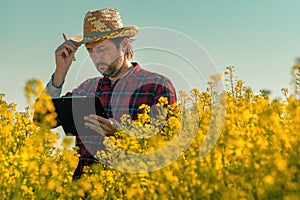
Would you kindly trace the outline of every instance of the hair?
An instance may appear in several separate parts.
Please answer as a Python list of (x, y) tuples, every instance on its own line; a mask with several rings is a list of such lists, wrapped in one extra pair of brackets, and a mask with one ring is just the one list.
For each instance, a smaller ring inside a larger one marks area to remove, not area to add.
[(132, 44), (133, 39), (131, 39), (128, 37), (119, 37), (115, 38), (110, 38), (109, 40), (113, 42), (116, 46), (119, 49), (124, 39), (128, 39), (129, 43), (128, 41), (127, 49), (125, 50), (125, 54), (126, 58), (130, 60), (133, 56), (134, 52), (133, 54), (133, 48), (131, 44)]

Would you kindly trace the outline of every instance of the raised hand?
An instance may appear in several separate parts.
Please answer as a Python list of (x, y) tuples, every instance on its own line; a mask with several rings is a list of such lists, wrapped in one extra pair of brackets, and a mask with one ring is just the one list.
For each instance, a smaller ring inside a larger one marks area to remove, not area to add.
[(75, 52), (77, 51), (81, 44), (75, 41), (71, 40), (67, 40), (57, 48), (55, 52), (56, 68), (53, 79), (53, 85), (57, 87), (58, 87), (62, 84), (69, 69), (73, 60)]

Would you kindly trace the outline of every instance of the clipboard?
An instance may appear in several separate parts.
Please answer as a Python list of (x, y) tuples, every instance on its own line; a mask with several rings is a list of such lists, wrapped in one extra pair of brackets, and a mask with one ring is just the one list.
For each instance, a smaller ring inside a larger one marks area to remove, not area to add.
[(85, 121), (83, 117), (91, 114), (95, 114), (103, 117), (108, 118), (103, 106), (100, 101), (98, 97), (74, 96), (68, 97), (53, 98), (52, 101), (55, 107), (55, 111), (57, 114), (57, 120), (59, 124), (61, 124), (64, 131), (66, 135), (81, 136), (89, 136), (87, 135), (96, 136), (94, 135), (100, 136), (97, 132), (92, 130), (84, 125)]

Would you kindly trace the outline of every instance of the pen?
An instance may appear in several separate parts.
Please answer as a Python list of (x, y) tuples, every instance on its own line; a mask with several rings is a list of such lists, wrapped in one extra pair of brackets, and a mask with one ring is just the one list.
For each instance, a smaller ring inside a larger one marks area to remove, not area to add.
[[(68, 40), (65, 34), (63, 32), (62, 34), (65, 42), (66, 41)], [(73, 61), (76, 61), (75, 55), (73, 58)]]

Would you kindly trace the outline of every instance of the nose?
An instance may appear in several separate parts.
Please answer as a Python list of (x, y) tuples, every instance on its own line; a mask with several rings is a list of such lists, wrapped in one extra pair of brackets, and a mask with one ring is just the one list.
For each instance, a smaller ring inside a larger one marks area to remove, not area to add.
[(93, 62), (95, 63), (103, 61), (103, 57), (99, 54), (92, 52), (90, 53), (89, 54), (89, 55)]

